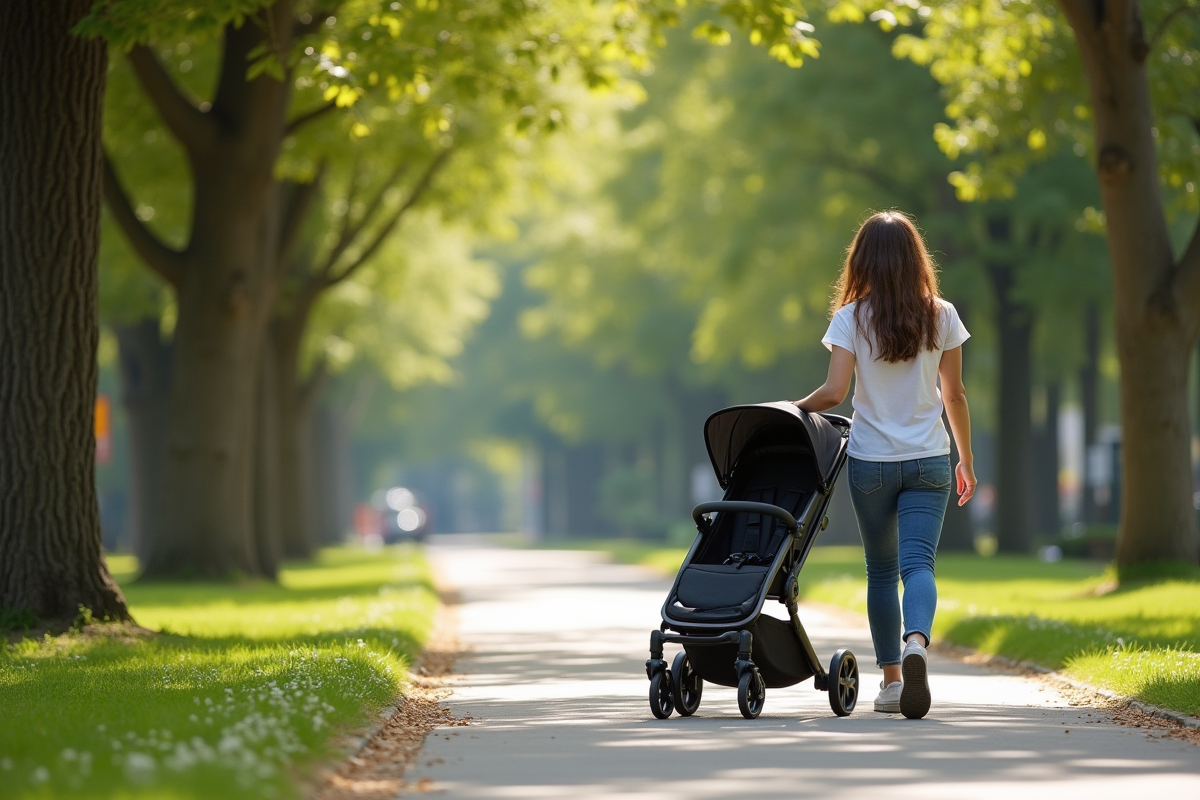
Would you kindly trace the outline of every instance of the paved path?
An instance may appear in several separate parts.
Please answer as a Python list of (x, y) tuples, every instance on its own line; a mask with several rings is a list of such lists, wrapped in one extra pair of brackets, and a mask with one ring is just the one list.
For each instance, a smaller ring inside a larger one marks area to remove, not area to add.
[(1070, 707), (1058, 693), (1037, 681), (993, 673), (934, 655), (931, 666), (934, 706), (927, 718), (918, 722), (870, 711), (879, 679), (866, 628), (803, 606), (800, 614), (819, 654), (827, 659), (837, 647), (848, 646), (861, 658), (864, 697), (854, 715), (837, 719), (811, 683), (768, 691), (763, 716), (753, 721), (740, 717), (734, 690), (707, 684), (697, 716), (657, 721), (649, 713), (644, 667), (649, 636), (669, 584), (641, 569), (604, 563), (591, 553), (548, 551), (511, 551), (446, 539), (429, 549), (440, 572), (462, 592), (460, 635), (474, 650), (462, 660), (450, 704), (456, 715), (471, 714), (475, 724), (435, 730), (408, 776), (409, 786), (427, 777), (443, 798), (654, 798), (661, 800), (701, 798), (1005, 798), (1200, 798), (1200, 747), (1108, 723), (1102, 711)]

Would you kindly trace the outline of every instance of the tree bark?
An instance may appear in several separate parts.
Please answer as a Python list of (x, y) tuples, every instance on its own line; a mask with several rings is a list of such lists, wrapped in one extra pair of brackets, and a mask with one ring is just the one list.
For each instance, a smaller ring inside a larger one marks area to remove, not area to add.
[(314, 455), (313, 469), (307, 472), (315, 524), (316, 542), (322, 545), (340, 544), (353, 526), (353, 495), (350, 459), (350, 424), (345, 414), (325, 404), (318, 404), (311, 414), (312, 426), (307, 429)]
[(171, 368), (171, 344), (162, 337), (159, 319), (144, 319), (136, 323), (114, 326), (119, 349), (119, 371), (122, 388), (122, 402), (127, 415), (130, 444), (130, 474), (129, 537), (134, 551), (144, 564), (155, 540), (162, 534), (155, 528), (160, 520), (161, 479), (166, 447)]
[(277, 412), (281, 390), (275, 362), (268, 356), (261, 359), (257, 400), (254, 489), (254, 528), (256, 552), (261, 573), (272, 579), (276, 578), (284, 554), (280, 496), (281, 463), (279, 457), (282, 434)]
[(94, 474), (95, 444), (93, 428), (97, 373), (97, 262), (102, 181), (101, 120), (106, 71), (105, 43), (81, 40), (68, 34), (72, 24), (90, 10), (91, 0), (11, 0), (0, 4), (0, 69), (9, 87), (0, 93), (0, 322), (0, 564), (0, 609), (31, 616), (53, 625), (74, 619), (84, 607), (96, 618), (130, 619), (124, 598), (107, 571), (103, 555)]
[(317, 508), (316, 495), (334, 491), (334, 487), (316, 479), (313, 455), (315, 395), (319, 392), (321, 380), (320, 373), (303, 382), (299, 376), (300, 344), (308, 320), (306, 311), (302, 316), (294, 315), (274, 321), (269, 334), (267, 359), (274, 362), (278, 384), (278, 392), (274, 406), (279, 431), (277, 453), (279, 476), (278, 505), (284, 555), (291, 559), (309, 559), (315, 554), (317, 545)]
[(1060, 455), (1058, 442), (1059, 436), (1058, 418), (1061, 404), (1061, 386), (1056, 380), (1045, 385), (1045, 418), (1038, 427), (1034, 448), (1036, 452), (1033, 473), (1035, 480), (1033, 496), (1036, 511), (1035, 530), (1046, 542), (1060, 536), (1062, 523), (1059, 501), (1058, 478)]
[[(281, 0), (239, 26), (227, 26), (217, 89), (210, 107), (203, 111), (180, 96), (147, 50), (134, 48), (131, 58), (144, 90), (187, 153), (193, 177), (193, 214), (189, 244), (182, 253), (168, 253), (149, 245), (138, 251), (155, 255), (148, 263), (176, 286), (179, 313), (175, 336), (167, 448), (163, 466), (160, 538), (156, 539), (145, 564), (146, 577), (269, 575), (272, 570), (259, 553), (253, 498), (260, 362), (269, 313), (279, 288), (280, 194), (273, 172), (285, 131), (289, 81), (279, 81), (264, 72), (250, 81), (245, 75), (251, 52), (264, 45), (284, 50), (292, 22), (290, 2)], [(127, 216), (117, 213), (132, 241), (146, 241)]]
[(1084, 455), (1083, 464), (1081, 518), (1084, 523), (1093, 523), (1101, 521), (1095, 495), (1091, 470), (1091, 447), (1096, 444), (1099, 425), (1098, 394), (1099, 384), (1099, 312), (1096, 303), (1090, 303), (1085, 310), (1084, 325), (1085, 360), (1079, 371), (1079, 386), (1082, 410)]
[[(1001, 552), (1023, 554), (1031, 552), (1033, 541), (1030, 508), (1031, 420), (1030, 416), (1032, 319), (1030, 309), (1014, 300), (1015, 267), (1003, 257), (988, 262), (987, 269), (995, 294), (997, 330), (1000, 350), (998, 384), (997, 481), (995, 523), (998, 548)], [(1011, 240), (1010, 220), (1006, 217), (994, 217), (988, 221), (989, 235), (995, 243), (1006, 244)]]
[(1193, 508), (1187, 382), (1189, 360), (1200, 328), (1200, 229), (1178, 260), (1173, 253), (1159, 185), (1153, 115), (1146, 69), (1149, 47), (1145, 37), (1140, 3), (1133, 0), (1098, 3), (1081, 0), (1059, 0), (1081, 51), (1093, 112), (1099, 181), (1114, 279), (1114, 310), (1117, 351), (1121, 366), (1122, 478), (1117, 564), (1121, 575), (1132, 574), (1140, 564), (1167, 561), (1196, 562), (1200, 555), (1196, 516)]

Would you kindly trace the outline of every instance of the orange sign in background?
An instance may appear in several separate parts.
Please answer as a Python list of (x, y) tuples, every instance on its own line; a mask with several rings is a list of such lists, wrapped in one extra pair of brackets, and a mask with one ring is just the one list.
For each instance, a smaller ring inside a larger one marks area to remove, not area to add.
[(98, 395), (95, 406), (94, 421), (94, 429), (96, 445), (96, 463), (101, 464), (106, 464), (110, 462), (112, 455), (111, 420), (111, 413), (110, 402), (106, 395)]

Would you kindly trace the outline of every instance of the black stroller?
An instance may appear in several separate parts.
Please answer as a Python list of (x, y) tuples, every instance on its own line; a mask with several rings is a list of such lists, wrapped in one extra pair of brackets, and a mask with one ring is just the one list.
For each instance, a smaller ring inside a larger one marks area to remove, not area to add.
[[(825, 510), (845, 460), (851, 422), (843, 416), (808, 414), (787, 401), (731, 407), (714, 413), (705, 423), (704, 436), (716, 476), (725, 493), (723, 501), (701, 503), (692, 512), (699, 532), (662, 607), (662, 626), (651, 633), (650, 658), (645, 664), (650, 681), (649, 702), (654, 716), (664, 720), (675, 710), (688, 717), (699, 708), (704, 681), (737, 688), (739, 709), (745, 718), (754, 719), (762, 712), (766, 689), (790, 686), (812, 677), (817, 691), (828, 691), (831, 708), (839, 717), (850, 714), (858, 699), (858, 665), (849, 649), (837, 650), (826, 673), (797, 615), (798, 575), (820, 530), (827, 525)], [(789, 621), (763, 614), (766, 600), (777, 600), (788, 608)], [(663, 655), (666, 642), (684, 645), (669, 669)]]

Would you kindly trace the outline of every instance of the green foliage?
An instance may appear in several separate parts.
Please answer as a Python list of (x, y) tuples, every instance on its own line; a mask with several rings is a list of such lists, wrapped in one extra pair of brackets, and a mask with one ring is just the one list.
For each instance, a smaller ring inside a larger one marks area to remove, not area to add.
[[(916, 212), (941, 263), (944, 291), (971, 304), (973, 390), (990, 386), (987, 258), (1004, 257), (1018, 265), (1018, 297), (1039, 312), (1038, 340), (1046, 379), (1074, 370), (1082, 353), (1079, 313), (1086, 302), (1107, 297), (1103, 241), (1082, 222), (1081, 210), (1095, 203), (1091, 172), (1069, 152), (1047, 160), (1023, 177), (1021, 202), (961, 205), (945, 185), (949, 164), (929, 134), (943, 112), (937, 84), (919, 67), (894, 61), (893, 36), (867, 26), (832, 25), (823, 31), (824, 56), (796, 71), (771, 62), (744, 42), (716, 49), (681, 33), (666, 41), (653, 75), (642, 77), (646, 101), (635, 106), (622, 94), (580, 101), (567, 108), (567, 130), (539, 143), (535, 168), (520, 174), (522, 234), (516, 243), (497, 249), (495, 258), (509, 262), (505, 293), (459, 367), (462, 379), (447, 390), (418, 393), (405, 403), (402, 420), (430, 420), (444, 414), (455, 422), (405, 436), (414, 455), (473, 436), (538, 437), (543, 430), (569, 441), (645, 444), (688, 400), (710, 409), (729, 400), (798, 396), (822, 377), (828, 358), (818, 342), (826, 324), (830, 289), (855, 226), (866, 209), (898, 206)], [(992, 214), (1013, 218), (1013, 241), (1001, 248), (989, 243), (986, 222)], [(974, 394), (977, 427), (987, 427), (987, 392)]]
[[(1094, 156), (1090, 105), (1080, 55), (1067, 21), (1051, 0), (947, 0), (911, 8), (908, 2), (839, 2), (835, 13), (847, 21), (861, 21), (867, 16), (885, 28), (903, 27), (907, 32), (896, 40), (895, 54), (926, 67), (945, 89), (949, 122), (939, 124), (935, 134), (940, 147), (953, 158), (960, 153), (974, 153), (975, 159), (951, 178), (963, 200), (1014, 195), (1017, 178), (1028, 166), (1061, 149)], [(1200, 73), (1194, 67), (1200, 59), (1200, 14), (1170, 14), (1180, 4), (1166, 0), (1146, 0), (1142, 5), (1150, 52), (1146, 62), (1155, 115), (1161, 183), (1175, 208), (1195, 212), (1200, 206), (1194, 171), (1200, 152), (1194, 121), (1200, 117)]]
[(280, 585), (132, 584), (123, 588), (140, 623), (165, 632), (147, 637), (122, 628), (105, 635), (97, 626), (40, 642), (28, 640), (0, 651), (0, 699), (8, 719), (0, 731), (0, 770), (7, 797), (254, 798), (299, 796), (293, 779), (312, 760), (329, 755), (333, 738), (394, 699), (405, 683), (407, 665), (429, 632), (437, 602), (425, 562), (415, 550), (373, 554), (341, 549), (324, 551), (318, 563), (284, 570)]
[(467, 234), (458, 226), (445, 225), (432, 213), (422, 213), (411, 219), (371, 262), (324, 296), (317, 309), (307, 339), (309, 361), (321, 360), (335, 372), (372, 365), (397, 389), (406, 389), (426, 381), (446, 383), (453, 375), (449, 360), (461, 352), (466, 337), (488, 313), (489, 303), (499, 289), (494, 264), (474, 257)]
[(256, 11), (271, 4), (274, 0), (187, 0), (181, 3), (176, 0), (95, 0), (91, 14), (76, 26), (75, 32), (82, 36), (106, 38), (110, 43), (122, 48), (193, 34), (214, 35), (226, 24), (241, 24)]

